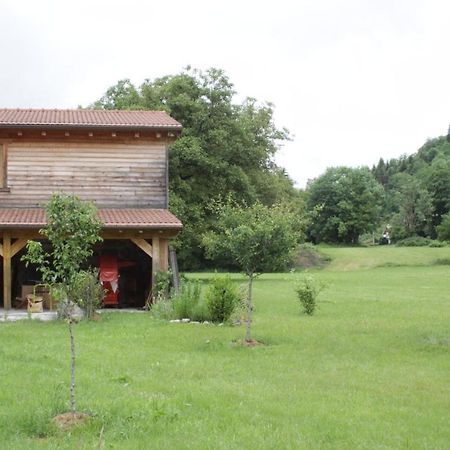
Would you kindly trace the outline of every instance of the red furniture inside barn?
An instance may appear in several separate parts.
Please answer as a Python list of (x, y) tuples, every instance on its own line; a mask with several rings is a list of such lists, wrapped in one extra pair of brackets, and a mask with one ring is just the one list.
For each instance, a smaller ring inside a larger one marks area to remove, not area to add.
[(100, 281), (107, 292), (103, 300), (103, 306), (118, 306), (119, 286), (119, 263), (117, 257), (113, 255), (102, 255), (99, 259), (99, 277)]
[(116, 255), (103, 255), (99, 257), (99, 278), (101, 283), (107, 292), (103, 300), (103, 306), (111, 306), (118, 307), (119, 303), (119, 288), (120, 268), (132, 266), (136, 264), (134, 261), (119, 261)]

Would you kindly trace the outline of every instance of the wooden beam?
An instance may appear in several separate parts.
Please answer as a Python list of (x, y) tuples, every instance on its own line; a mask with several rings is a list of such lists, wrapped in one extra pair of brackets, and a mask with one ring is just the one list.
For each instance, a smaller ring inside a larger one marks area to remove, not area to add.
[(5, 233), (3, 235), (3, 287), (4, 285), (3, 299), (4, 309), (11, 309), (11, 238), (9, 234)]
[[(40, 239), (40, 240), (44, 239), (44, 236), (37, 231), (39, 230), (21, 229), (5, 229), (2, 231), (9, 234), (12, 240), (13, 239), (20, 239), (22, 238), (28, 240), (36, 239)], [(0, 235), (1, 237), (2, 230), (0, 230)]]
[(160, 270), (166, 272), (168, 269), (168, 239), (160, 239)]
[(138, 238), (136, 239), (151, 239), (157, 234), (161, 238), (171, 238), (175, 237), (179, 234), (180, 230), (132, 230), (122, 229), (124, 230), (116, 229), (106, 229), (101, 232), (101, 237), (104, 239), (113, 239), (117, 240)]
[(4, 143), (0, 145), (0, 188), (6, 188), (7, 186), (7, 164), (8, 144)]
[(153, 276), (152, 283), (156, 273), (160, 271), (160, 241), (159, 237), (154, 237), (152, 240), (153, 255), (152, 260), (152, 270)]
[(0, 256), (4, 257), (3, 256), (3, 246), (0, 242)]
[(27, 244), (28, 240), (29, 239), (23, 238), (21, 238), (17, 240), (11, 246), (11, 257), (13, 257), (15, 255)]
[(153, 258), (153, 248), (145, 239), (139, 238), (131, 238), (130, 240), (134, 243), (140, 248), (147, 254), (151, 257)]

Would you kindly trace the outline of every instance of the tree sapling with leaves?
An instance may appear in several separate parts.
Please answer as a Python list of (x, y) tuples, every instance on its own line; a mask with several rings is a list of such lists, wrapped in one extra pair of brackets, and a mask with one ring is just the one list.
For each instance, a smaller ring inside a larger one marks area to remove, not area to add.
[(252, 309), (252, 288), (254, 279), (263, 272), (272, 272), (285, 269), (291, 261), (293, 254), (304, 234), (304, 220), (283, 205), (277, 205), (270, 207), (257, 203), (249, 207), (245, 207), (230, 203), (219, 206), (217, 226), (215, 231), (205, 234), (203, 241), (208, 256), (212, 258), (219, 257), (231, 258), (248, 278), (247, 313), (247, 324), (245, 340), (248, 344), (253, 342), (251, 335)]
[(36, 241), (27, 241), (27, 252), (22, 258), (28, 264), (35, 264), (42, 275), (43, 282), (55, 287), (64, 303), (70, 337), (71, 349), (71, 368), (70, 409), (73, 416), (76, 412), (75, 383), (75, 339), (73, 330), (74, 314), (74, 309), (81, 299), (76, 290), (79, 285), (79, 274), (82, 266), (92, 254), (93, 245), (102, 239), (99, 234), (101, 227), (95, 206), (91, 203), (82, 201), (75, 195), (53, 194), (46, 206), (47, 226), (40, 230), (40, 234), (50, 242), (51, 248), (50, 252), (45, 251), (41, 243)]

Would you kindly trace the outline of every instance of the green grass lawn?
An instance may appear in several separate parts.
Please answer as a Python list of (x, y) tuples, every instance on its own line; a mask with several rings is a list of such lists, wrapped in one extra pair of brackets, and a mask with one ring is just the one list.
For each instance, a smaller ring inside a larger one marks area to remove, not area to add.
[[(105, 448), (124, 449), (450, 449), (450, 266), (428, 265), (434, 260), (450, 257), (449, 249), (380, 248), (327, 248), (322, 250), (335, 258), (326, 269), (312, 273), (326, 284), (316, 316), (302, 316), (294, 294), (294, 285), (303, 273), (267, 274), (255, 282), (254, 337), (266, 345), (253, 348), (243, 348), (232, 343), (244, 336), (244, 327), (163, 323), (150, 318), (147, 314), (108, 313), (100, 322), (79, 324), (76, 328), (78, 348), (78, 409), (93, 414), (90, 423), (66, 434), (51, 427), (51, 417), (68, 409), (69, 343), (66, 324), (29, 322), (0, 324), (0, 449), (48, 448), (63, 449), (96, 449), (102, 427)], [(191, 274), (195, 278), (208, 281), (210, 274)], [(236, 282), (245, 281), (236, 275)]]

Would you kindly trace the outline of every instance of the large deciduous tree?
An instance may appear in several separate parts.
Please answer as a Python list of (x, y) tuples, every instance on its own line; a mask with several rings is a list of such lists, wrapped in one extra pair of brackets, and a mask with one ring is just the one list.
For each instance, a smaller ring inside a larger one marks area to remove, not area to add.
[(227, 76), (221, 70), (211, 69), (204, 72), (188, 69), (181, 73), (145, 81), (137, 88), (128, 80), (124, 80), (107, 90), (106, 94), (92, 106), (96, 108), (113, 109), (150, 109), (165, 110), (183, 124), (183, 135), (170, 147), (169, 154), (170, 209), (184, 222), (184, 229), (178, 240), (178, 257), (181, 266), (187, 268), (201, 267), (206, 264), (204, 251), (201, 245), (202, 234), (210, 229), (213, 222), (209, 206), (211, 201), (231, 195), (236, 201), (251, 204), (257, 201), (270, 205), (285, 200), (294, 202), (301, 209), (302, 201), (287, 174), (275, 164), (273, 158), (277, 151), (279, 142), (290, 138), (287, 130), (276, 128), (273, 119), (273, 106), (269, 103), (258, 103), (255, 99), (247, 98), (241, 103), (234, 102), (235, 91)]
[(316, 242), (357, 243), (360, 235), (365, 232), (373, 231), (378, 222), (381, 209), (381, 202), (383, 195), (383, 190), (381, 186), (367, 168), (358, 168), (339, 167), (327, 169), (325, 173), (310, 183), (308, 187), (308, 210), (317, 209), (314, 219), (311, 223), (308, 231), (310, 238)]
[(275, 205), (270, 208), (258, 202), (249, 207), (230, 204), (223, 205), (218, 208), (218, 219), (215, 229), (204, 235), (203, 243), (210, 258), (225, 258), (233, 260), (240, 269), (248, 278), (247, 317), (246, 341), (251, 343), (252, 301), (252, 288), (254, 277), (263, 272), (272, 272), (286, 269), (292, 258), (299, 242), (304, 238), (305, 219), (282, 205)]

